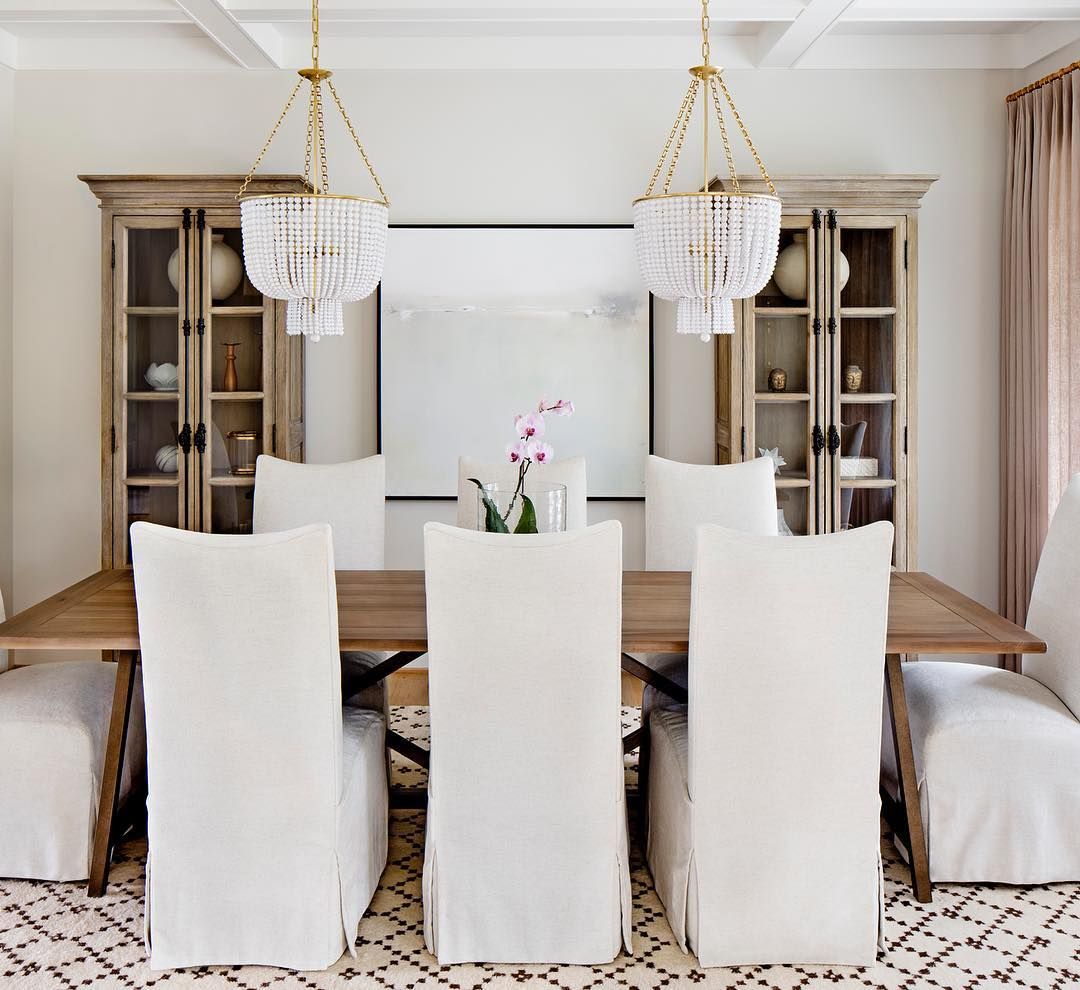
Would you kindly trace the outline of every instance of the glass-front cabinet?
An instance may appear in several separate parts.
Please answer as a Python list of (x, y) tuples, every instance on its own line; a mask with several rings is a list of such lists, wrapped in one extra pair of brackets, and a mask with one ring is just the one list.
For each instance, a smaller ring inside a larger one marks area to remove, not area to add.
[[(168, 176), (164, 177), (84, 176), (100, 200), (103, 213), (102, 554), (104, 567), (130, 564), (129, 525), (137, 520), (214, 533), (251, 532), (255, 457), (264, 452), (295, 460), (303, 459), (303, 339), (285, 335), (285, 303), (262, 296), (249, 281), (243, 267), (239, 209), (234, 197), (243, 177)], [(302, 179), (270, 176), (254, 182), (260, 192), (301, 190)]]
[(777, 185), (784, 207), (777, 268), (766, 288), (754, 298), (736, 304), (736, 334), (716, 341), (716, 463), (730, 463), (763, 455), (775, 459), (779, 529), (796, 534), (835, 532), (885, 519), (895, 525), (894, 565), (910, 569), (915, 565), (915, 330), (917, 209), (932, 176), (854, 176), (780, 180)]

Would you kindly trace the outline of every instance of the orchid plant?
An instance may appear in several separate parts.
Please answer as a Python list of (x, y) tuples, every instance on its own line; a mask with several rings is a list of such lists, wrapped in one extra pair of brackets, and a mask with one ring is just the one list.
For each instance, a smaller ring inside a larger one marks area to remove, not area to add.
[(574, 411), (573, 401), (561, 399), (552, 404), (542, 398), (535, 411), (517, 415), (513, 421), (517, 439), (506, 446), (505, 454), (509, 463), (519, 466), (515, 490), (505, 513), (501, 513), (498, 506), (485, 489), (481, 481), (475, 478), (467, 479), (477, 485), (485, 510), (485, 528), (487, 532), (509, 533), (508, 520), (519, 500), (522, 504), (521, 513), (513, 532), (517, 534), (534, 534), (538, 532), (536, 511), (531, 499), (524, 492), (526, 475), (532, 465), (550, 463), (554, 456), (553, 448), (542, 439), (545, 432), (545, 415), (570, 416)]

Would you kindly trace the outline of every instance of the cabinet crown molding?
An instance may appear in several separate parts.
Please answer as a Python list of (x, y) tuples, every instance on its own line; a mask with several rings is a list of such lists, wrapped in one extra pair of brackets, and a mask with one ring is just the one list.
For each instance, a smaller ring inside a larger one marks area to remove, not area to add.
[[(923, 197), (939, 176), (935, 174), (914, 174), (847, 174), (825, 175), (788, 175), (772, 177), (778, 194), (786, 208), (799, 208), (828, 207), (841, 209), (846, 207), (863, 208), (872, 206), (876, 212), (889, 209), (903, 210), (918, 209)], [(740, 187), (749, 192), (768, 192), (761, 176), (739, 176)], [(730, 191), (730, 180), (717, 176), (709, 184), (710, 191)]]

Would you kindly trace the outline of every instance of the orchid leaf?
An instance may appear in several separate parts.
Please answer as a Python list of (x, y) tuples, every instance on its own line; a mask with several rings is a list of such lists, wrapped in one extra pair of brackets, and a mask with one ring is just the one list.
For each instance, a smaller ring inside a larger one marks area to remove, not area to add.
[(531, 499), (522, 492), (521, 497), (523, 502), (521, 514), (518, 522), (514, 530), (515, 534), (538, 534), (536, 510)]
[(485, 490), (482, 483), (477, 478), (469, 478), (468, 480), (476, 485), (485, 508), (485, 531), (490, 532), (508, 534), (509, 530), (499, 513), (497, 506)]

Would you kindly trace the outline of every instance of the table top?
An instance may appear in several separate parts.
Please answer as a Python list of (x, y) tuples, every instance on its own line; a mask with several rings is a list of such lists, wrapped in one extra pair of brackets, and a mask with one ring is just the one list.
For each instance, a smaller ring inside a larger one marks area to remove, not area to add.
[[(886, 653), (960, 653), (981, 654), (1046, 652), (1045, 642), (927, 574), (919, 572), (893, 572), (891, 582)], [(138, 650), (139, 644), (132, 570), (103, 570), (0, 624), (0, 648)], [(424, 575), (422, 571), (337, 571), (340, 646), (345, 650), (425, 651), (427, 644)], [(690, 573), (628, 570), (623, 576), (623, 649), (628, 652), (684, 652), (689, 647)]]

